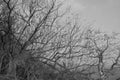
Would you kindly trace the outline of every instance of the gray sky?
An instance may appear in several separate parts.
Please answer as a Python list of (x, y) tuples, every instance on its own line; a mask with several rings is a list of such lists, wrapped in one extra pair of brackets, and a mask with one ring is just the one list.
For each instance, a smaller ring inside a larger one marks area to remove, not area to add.
[(95, 26), (101, 29), (102, 30), (112, 32), (112, 31), (116, 32), (120, 32), (120, 0), (66, 0), (68, 1), (67, 4), (70, 4), (72, 8), (72, 9), (75, 13), (79, 13), (85, 18), (89, 21), (92, 22), (94, 22)]

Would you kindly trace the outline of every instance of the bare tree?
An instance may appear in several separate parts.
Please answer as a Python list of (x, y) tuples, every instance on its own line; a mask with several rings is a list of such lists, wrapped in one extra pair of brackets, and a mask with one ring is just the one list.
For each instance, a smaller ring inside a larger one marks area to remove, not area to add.
[(70, 64), (64, 65), (67, 63), (61, 62), (65, 59), (71, 59), (76, 56), (79, 51), (73, 51), (74, 49), (79, 47), (78, 43), (82, 42), (81, 41), (81, 35), (78, 34), (80, 30), (79, 26), (75, 22), (74, 25), (70, 22), (66, 22), (65, 24), (59, 24), (59, 22), (62, 17), (66, 12), (59, 14), (59, 9), (62, 4), (63, 3), (58, 4), (56, 0), (43, 0), (45, 1), (37, 0), (31, 0), (27, 1), (20, 0), (22, 1), (14, 0), (3, 0), (1, 5), (0, 28), (0, 45), (1, 43), (0, 50), (0, 56), (1, 54), (0, 61), (0, 74), (5, 76), (8, 77), (12, 77), (16, 79), (21, 79), (26, 80), (26, 79), (30, 80), (34, 79), (37, 80), (40, 73), (40, 72), (37, 73), (35, 69), (38, 65), (39, 69), (42, 66), (39, 64), (43, 64), (48, 66), (57, 71), (62, 72), (61, 69), (68, 72), (75, 67), (70, 67)]
[[(17, 80), (34, 80), (50, 78), (53, 80), (58, 79), (66, 79), (70, 80), (71, 79), (73, 80), (76, 74), (84, 75), (84, 78), (91, 79), (89, 75), (93, 74), (92, 72), (88, 72), (86, 73), (91, 67), (96, 66), (98, 67), (98, 71), (101, 79), (103, 79), (104, 75), (104, 62), (105, 58), (104, 57), (109, 50), (112, 45), (110, 40), (112, 39), (107, 35), (103, 33), (97, 33), (91, 29), (83, 28), (81, 22), (79, 25), (79, 19), (71, 17), (73, 18), (70, 19), (70, 17), (66, 19), (64, 17), (65, 13), (66, 15), (66, 11), (64, 12), (60, 11), (60, 7), (61, 7), (63, 3), (56, 0), (4, 0), (0, 1), (0, 75), (4, 76), (8, 78), (13, 78)], [(115, 59), (115, 63), (112, 65), (112, 69), (118, 62), (119, 56)]]
[[(118, 54), (116, 54), (117, 48), (119, 44), (118, 41), (119, 43), (118, 37), (117, 39), (115, 35), (113, 36), (112, 34), (111, 36), (106, 34), (106, 33), (101, 32), (93, 30), (92, 31), (91, 29), (87, 31), (86, 35), (86, 39), (87, 41), (85, 45), (86, 45), (86, 49), (88, 50), (89, 56), (87, 56), (92, 58), (90, 59), (94, 59), (92, 60), (96, 62), (94, 64), (98, 66), (98, 70), (100, 77), (101, 80), (105, 80), (103, 79), (107, 77), (107, 76), (105, 72), (105, 67), (107, 64), (105, 63), (107, 60), (110, 61), (113, 59), (111, 58), (115, 58), (115, 60), (119, 59), (118, 58), (117, 56), (117, 58), (114, 56)], [(112, 68), (114, 65), (115, 64), (116, 64), (116, 60), (115, 63), (113, 63)], [(109, 62), (109, 64), (112, 64), (112, 63)], [(112, 65), (108, 65), (108, 66), (109, 67)], [(110, 69), (108, 68), (109, 69), (110, 72)]]
[[(46, 63), (42, 61), (47, 61), (47, 65), (49, 60), (51, 62), (56, 62), (51, 59), (49, 59), (50, 54), (51, 56), (50, 52), (52, 53), (57, 47), (56, 45), (52, 47), (53, 40), (54, 41), (58, 39), (58, 34), (62, 29), (62, 27), (58, 26), (56, 23), (57, 19), (58, 19), (63, 16), (63, 14), (61, 15), (58, 14), (59, 11), (58, 10), (61, 5), (62, 4), (57, 4), (56, 6), (56, 1), (54, 0), (49, 1), (45, 0), (46, 1), (34, 0), (36, 1), (32, 0), (28, 1), (24, 4), (25, 3), (21, 0), (22, 1), (14, 0), (3, 0), (1, 5), (1, 9), (0, 22), (1, 23), (0, 28), (0, 40), (1, 47), (0, 45), (1, 50), (0, 53), (1, 57), (0, 59), (1, 63), (0, 68), (0, 73), (6, 75), (15, 77), (16, 79), (20, 78), (27, 79), (25, 78), (29, 78), (30, 75), (35, 75), (34, 73), (30, 72), (32, 69), (31, 63), (36, 62), (38, 62), (34, 60), (38, 60), (39, 62)], [(56, 63), (60, 66), (63, 66), (58, 63)], [(25, 75), (21, 76), (21, 74), (23, 74)], [(32, 66), (35, 68), (35, 65)], [(29, 60), (34, 59), (31, 61)], [(19, 70), (21, 70), (21, 73), (20, 72)], [(39, 59), (41, 59), (40, 62)]]

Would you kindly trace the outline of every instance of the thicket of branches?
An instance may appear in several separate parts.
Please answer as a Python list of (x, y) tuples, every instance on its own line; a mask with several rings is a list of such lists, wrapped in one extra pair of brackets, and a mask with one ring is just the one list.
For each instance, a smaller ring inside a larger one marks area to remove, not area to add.
[[(75, 18), (71, 18), (65, 19), (64, 16), (66, 12), (66, 11), (62, 12), (60, 7), (61, 7), (63, 3), (59, 2), (56, 0), (1, 0), (0, 3), (0, 80), (7, 80), (5, 79), (12, 80), (93, 80), (93, 77), (91, 75), (98, 73), (99, 77), (100, 80), (104, 80), (108, 75), (105, 71), (105, 60), (113, 60), (113, 64), (112, 62), (109, 71), (113, 69), (115, 66), (119, 64), (119, 56), (120, 58), (119, 49), (119, 40), (116, 38), (117, 34), (111, 35), (113, 36), (108, 36), (107, 34), (99, 32), (100, 31), (95, 31), (89, 28), (84, 28), (83, 30), (82, 23), (79, 24), (79, 20)], [(93, 66), (97, 68), (94, 72), (93, 70)], [(108, 55), (112, 55), (115, 54), (115, 56), (110, 56)]]

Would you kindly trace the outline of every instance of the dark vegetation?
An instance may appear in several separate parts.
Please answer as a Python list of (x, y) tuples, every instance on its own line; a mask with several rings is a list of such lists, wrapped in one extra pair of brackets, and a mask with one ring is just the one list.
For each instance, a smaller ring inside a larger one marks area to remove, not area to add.
[[(60, 7), (61, 7), (63, 3), (61, 3), (56, 0), (0, 0), (0, 80), (110, 80), (109, 76), (114, 74), (114, 72), (112, 72), (116, 66), (119, 68), (119, 60), (120, 54), (119, 43), (119, 39), (117, 38), (118, 34), (108, 35), (104, 33), (90, 29), (89, 25), (85, 25), (89, 27), (83, 29), (82, 24), (76, 18), (70, 17), (66, 19), (64, 18), (67, 12), (65, 11), (61, 11)], [(105, 64), (106, 66), (105, 60), (107, 61), (108, 60), (112, 61), (113, 60), (109, 66), (111, 68), (105, 68)], [(97, 78), (93, 77), (96, 74)]]

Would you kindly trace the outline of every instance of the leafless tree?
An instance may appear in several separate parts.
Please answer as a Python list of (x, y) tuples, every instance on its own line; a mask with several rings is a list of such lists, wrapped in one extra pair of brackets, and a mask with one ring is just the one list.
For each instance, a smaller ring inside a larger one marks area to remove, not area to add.
[[(86, 34), (86, 40), (87, 38), (86, 46), (89, 53), (89, 57), (91, 57), (91, 59), (95, 59), (93, 61), (97, 62), (94, 64), (98, 66), (98, 70), (100, 77), (101, 80), (105, 80), (103, 79), (107, 77), (107, 76), (105, 72), (105, 65), (108, 65), (104, 62), (106, 62), (106, 60), (110, 60), (109, 61), (113, 59), (111, 58), (115, 58), (115, 64), (114, 62), (112, 66), (112, 67), (117, 64), (116, 62), (117, 62), (119, 58), (119, 54), (116, 59), (115, 54), (118, 52), (115, 52), (119, 49), (117, 49), (119, 45), (119, 39), (116, 38), (116, 35), (112, 36), (114, 35), (108, 35), (105, 33), (93, 30), (90, 29)], [(109, 64), (108, 68), (110, 66)], [(110, 72), (110, 69), (109, 70)]]
[(41, 67), (40, 63), (48, 66), (57, 71), (61, 72), (63, 72), (59, 70), (63, 70), (68, 72), (72, 69), (74, 69), (74, 67), (70, 67), (70, 66), (73, 62), (69, 64), (66, 65), (66, 63), (62, 61), (64, 61), (64, 59), (68, 59), (69, 58), (72, 62), (72, 57), (76, 57), (77, 55), (80, 51), (73, 51), (81, 46), (77, 43), (80, 43), (82, 34), (80, 31), (79, 25), (75, 22), (76, 23), (73, 23), (69, 21), (64, 24), (60, 25), (60, 21), (62, 17), (66, 12), (59, 14), (60, 13), (59, 8), (61, 7), (62, 3), (57, 3), (57, 1), (55, 0), (43, 0), (45, 1), (39, 0), (18, 0), (3, 0), (1, 1), (0, 24), (0, 56), (1, 54), (0, 61), (0, 74), (5, 76), (8, 77), (12, 77), (16, 79), (21, 79), (26, 80), (26, 79), (30, 80), (34, 79), (37, 80), (40, 73), (40, 71), (38, 74), (34, 68)]
[[(101, 80), (104, 75), (104, 57), (106, 53), (109, 49), (111, 45), (110, 41), (111, 39), (108, 35), (99, 33), (96, 33), (90, 29), (84, 28), (83, 30), (82, 24), (79, 24), (79, 20), (75, 17), (73, 19), (73, 17), (65, 19), (64, 15), (66, 14), (66, 11), (61, 11), (60, 7), (61, 7), (63, 3), (56, 0), (4, 0), (0, 1), (0, 74), (8, 78), (13, 78), (17, 80), (33, 80), (44, 79), (48, 78), (54, 80), (59, 78), (68, 79), (68, 80), (72, 79), (73, 80), (76, 74), (84, 75), (88, 79), (90, 79), (90, 74), (92, 74), (91, 72), (87, 73), (83, 73), (90, 70), (89, 69), (93, 66), (98, 66), (98, 70)], [(113, 67), (118, 63), (119, 55), (115, 60), (116, 62), (111, 66)], [(71, 78), (69, 79), (68, 78), (69, 76)]]

